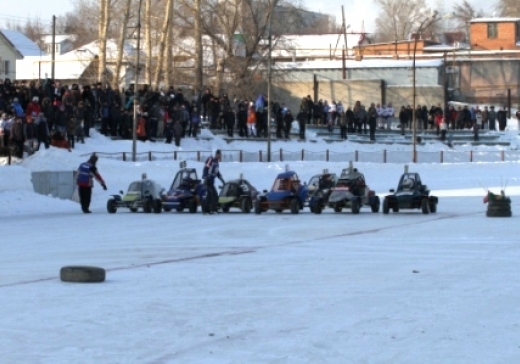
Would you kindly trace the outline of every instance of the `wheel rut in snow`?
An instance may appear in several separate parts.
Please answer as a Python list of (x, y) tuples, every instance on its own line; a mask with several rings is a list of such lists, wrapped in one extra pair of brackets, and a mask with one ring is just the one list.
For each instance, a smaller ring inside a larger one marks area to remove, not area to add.
[[(158, 261), (145, 263), (133, 264), (127, 266), (115, 267), (106, 269), (107, 272), (127, 270), (169, 264), (187, 262), (202, 259), (217, 258), (215, 257), (240, 255), (254, 253), (258, 251), (272, 248), (288, 246), (343, 237), (377, 233), (383, 231), (401, 228), (404, 226), (417, 225), (443, 220), (469, 216), (482, 213), (482, 211), (474, 212), (462, 214), (450, 214), (410, 223), (392, 225), (384, 227), (370, 229), (350, 232), (342, 234), (328, 235), (316, 238), (299, 240), (283, 243), (254, 247), (248, 247), (241, 250), (230, 250), (219, 252), (209, 253), (186, 257), (169, 259)], [(0, 284), (0, 288), (4, 288), (39, 283), (54, 280), (59, 280), (58, 276), (54, 277), (48, 277), (24, 281)]]

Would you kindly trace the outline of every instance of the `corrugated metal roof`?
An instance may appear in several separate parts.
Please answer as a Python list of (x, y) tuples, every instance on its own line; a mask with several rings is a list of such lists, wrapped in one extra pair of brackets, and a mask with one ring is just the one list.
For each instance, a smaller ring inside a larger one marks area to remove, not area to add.
[(0, 32), (2, 32), (5, 37), (13, 44), (16, 49), (23, 57), (30, 56), (35, 56), (46, 55), (46, 53), (38, 47), (38, 45), (32, 41), (26, 36), (23, 33), (16, 31), (4, 29), (1, 29)]

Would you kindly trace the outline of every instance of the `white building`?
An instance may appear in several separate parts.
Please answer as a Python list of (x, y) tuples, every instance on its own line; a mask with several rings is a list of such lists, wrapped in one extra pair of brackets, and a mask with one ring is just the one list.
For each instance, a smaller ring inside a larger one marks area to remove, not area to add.
[(9, 78), (13, 80), (16, 78), (16, 64), (18, 60), (21, 60), (25, 57), (44, 55), (46, 54), (33, 42), (23, 34), (19, 32), (11, 30), (6, 30), (2, 29), (0, 32), (0, 78)]

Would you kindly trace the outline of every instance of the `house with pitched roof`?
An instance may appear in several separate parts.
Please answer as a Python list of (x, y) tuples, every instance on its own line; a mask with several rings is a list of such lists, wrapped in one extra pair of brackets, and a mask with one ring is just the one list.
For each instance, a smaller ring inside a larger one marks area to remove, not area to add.
[(0, 78), (4, 79), (7, 78), (14, 80), (16, 77), (16, 61), (28, 56), (40, 56), (45, 54), (37, 45), (22, 33), (11, 30), (0, 29)]

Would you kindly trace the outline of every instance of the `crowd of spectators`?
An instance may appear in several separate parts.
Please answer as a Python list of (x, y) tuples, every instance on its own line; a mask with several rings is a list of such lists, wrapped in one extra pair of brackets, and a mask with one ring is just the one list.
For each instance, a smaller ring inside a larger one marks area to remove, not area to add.
[(136, 134), (138, 139), (144, 141), (164, 138), (166, 142), (180, 145), (182, 138), (198, 136), (203, 125), (215, 130), (225, 130), (230, 138), (236, 133), (241, 137), (267, 137), (269, 117), (276, 130), (276, 138), (289, 140), (294, 121), (298, 122), (300, 139), (304, 139), (307, 125), (325, 126), (331, 134), (338, 127), (342, 138), (346, 140), (349, 134), (370, 134), (370, 139), (375, 140), (376, 129), (399, 129), (403, 135), (407, 129), (412, 129), (412, 121), (415, 115), (418, 130), (435, 130), (444, 138), (448, 130), (472, 130), (478, 139), (478, 129), (505, 130), (507, 119), (506, 110), (502, 107), (496, 111), (494, 107), (452, 106), (444, 109), (439, 105), (429, 107), (418, 105), (414, 111), (411, 106), (402, 106), (397, 112), (391, 104), (380, 104), (372, 103), (367, 107), (357, 100), (354, 105), (345, 107), (341, 101), (312, 100), (311, 96), (303, 97), (295, 116), (283, 102), (269, 101), (265, 95), (260, 95), (254, 100), (230, 99), (226, 93), (215, 95), (207, 88), (200, 96), (186, 97), (181, 90), (171, 86), (166, 90), (157, 90), (145, 86), (136, 92), (133, 86), (121, 92), (107, 84), (97, 83), (81, 87), (77, 84), (63, 85), (58, 81), (49, 80), (14, 83), (7, 79), (0, 81), (0, 151), (10, 147), (19, 158), (25, 150), (29, 155), (39, 149), (42, 144), (47, 148), (52, 145), (69, 149), (74, 148), (76, 143), (85, 143), (92, 127), (97, 126), (103, 135), (127, 139), (132, 139), (134, 123), (134, 102), (137, 110)]

